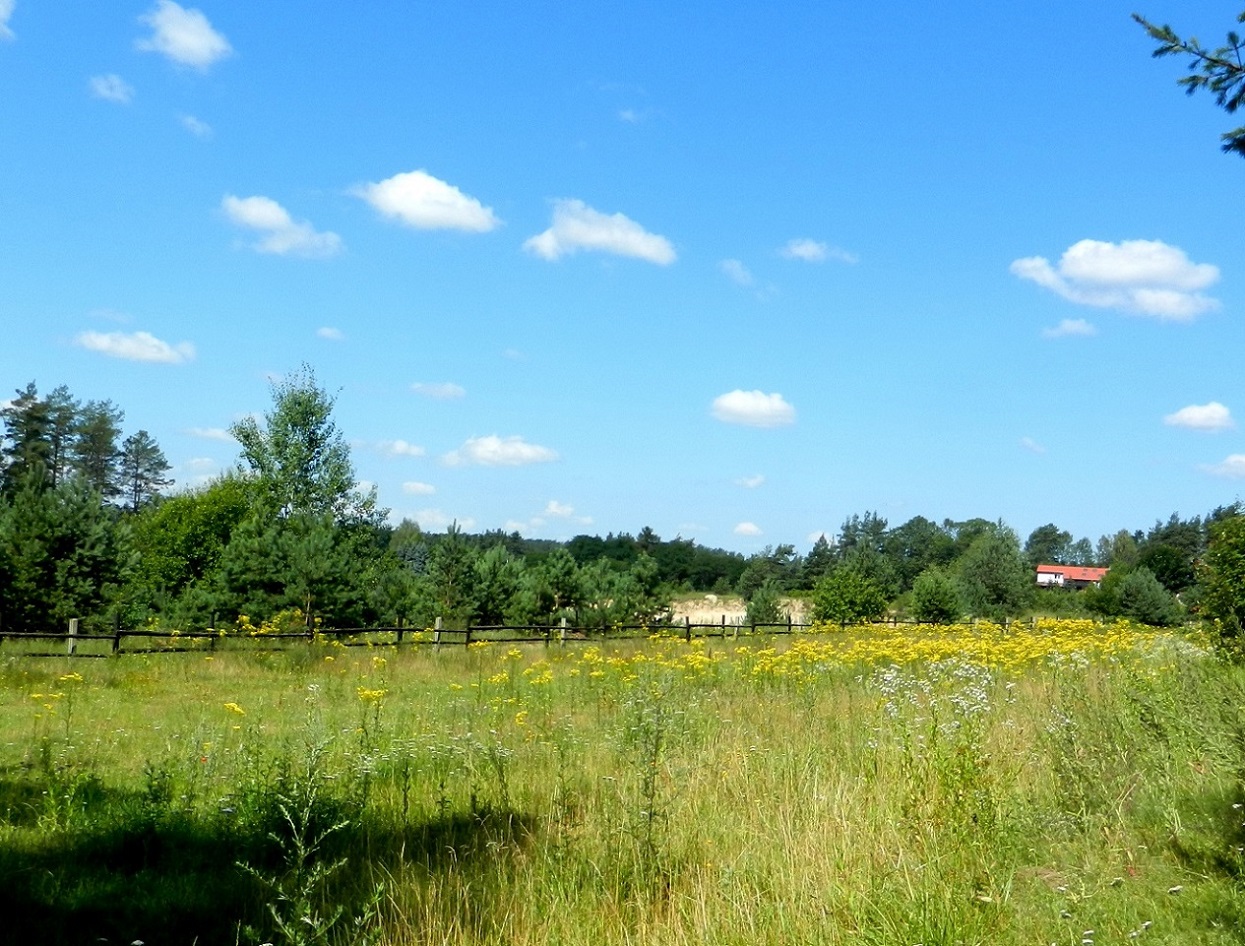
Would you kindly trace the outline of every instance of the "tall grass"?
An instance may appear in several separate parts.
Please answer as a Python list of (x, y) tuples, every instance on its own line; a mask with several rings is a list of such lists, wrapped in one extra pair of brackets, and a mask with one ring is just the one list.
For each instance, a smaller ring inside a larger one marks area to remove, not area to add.
[(963, 627), (920, 636), (855, 629), (754, 645), (654, 640), (598, 648), (486, 646), (443, 651), (303, 645), (278, 653), (173, 654), (76, 663), (15, 657), (0, 665), (0, 934), (11, 942), (587, 944), (1245, 943), (1245, 677), (1188, 640), (1124, 625), (1102, 630), (1051, 621), (1032, 636)]

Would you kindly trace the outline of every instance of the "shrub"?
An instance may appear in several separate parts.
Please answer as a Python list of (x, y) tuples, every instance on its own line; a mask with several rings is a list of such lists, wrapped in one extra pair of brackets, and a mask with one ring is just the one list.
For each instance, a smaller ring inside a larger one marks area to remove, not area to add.
[(944, 624), (952, 623), (960, 617), (963, 609), (959, 589), (955, 581), (940, 569), (932, 567), (922, 572), (915, 580), (912, 591), (912, 615), (917, 621), (925, 623)]

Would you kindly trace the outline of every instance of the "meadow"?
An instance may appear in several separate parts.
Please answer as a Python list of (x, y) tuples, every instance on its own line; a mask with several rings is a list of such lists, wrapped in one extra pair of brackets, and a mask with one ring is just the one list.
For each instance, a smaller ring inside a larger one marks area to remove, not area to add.
[(72, 660), (0, 655), (0, 940), (49, 943), (694, 944), (1231, 944), (1245, 939), (1245, 670), (1219, 660), (1198, 635), (1127, 624), (1042, 620), (1035, 627), (827, 628), (789, 637), (454, 647), (360, 647), (295, 643), (270, 653), (222, 650)]

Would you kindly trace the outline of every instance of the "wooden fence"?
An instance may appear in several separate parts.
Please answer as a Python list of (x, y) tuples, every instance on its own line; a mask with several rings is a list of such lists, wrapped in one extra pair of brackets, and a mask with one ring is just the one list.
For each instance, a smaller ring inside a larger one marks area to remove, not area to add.
[[(0, 632), (0, 657), (8, 650), (13, 656), (52, 657), (105, 657), (132, 654), (170, 653), (224, 649), (280, 650), (294, 643), (339, 643), (344, 646), (464, 646), (483, 642), (516, 644), (521, 643), (565, 644), (648, 638), (653, 635), (676, 636), (688, 641), (698, 638), (736, 638), (740, 636), (794, 634), (814, 626), (789, 620), (778, 623), (730, 623), (724, 614), (719, 622), (707, 623), (686, 620), (675, 623), (620, 624), (607, 627), (571, 625), (564, 619), (557, 625), (482, 625), (448, 628), (439, 618), (431, 628), (392, 627), (321, 628), (287, 632), (244, 632), (207, 629), (196, 631), (115, 629), (110, 633), (79, 633), (77, 620), (70, 620), (68, 632)], [(920, 622), (891, 618), (872, 627), (924, 626)], [(48, 642), (57, 650), (34, 650), (10, 646), (17, 643)], [(1004, 631), (1014, 627), (1034, 628), (1037, 618), (1003, 622)]]

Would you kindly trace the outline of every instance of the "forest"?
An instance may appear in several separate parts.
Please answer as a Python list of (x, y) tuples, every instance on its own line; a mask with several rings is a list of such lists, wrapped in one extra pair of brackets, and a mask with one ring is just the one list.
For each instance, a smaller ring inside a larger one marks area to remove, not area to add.
[[(343, 627), (454, 624), (551, 623), (565, 617), (576, 626), (595, 627), (662, 618), (676, 597), (694, 592), (741, 596), (753, 622), (783, 620), (792, 600), (805, 598), (817, 620), (851, 623), (895, 616), (946, 624), (968, 616), (995, 619), (1028, 615), (1125, 617), (1159, 626), (1208, 616), (1238, 627), (1237, 560), (1245, 532), (1237, 501), (1186, 519), (1176, 512), (1145, 530), (1124, 528), (1091, 542), (1049, 523), (1033, 530), (1024, 541), (1005, 522), (982, 518), (938, 522), (919, 516), (895, 526), (872, 510), (848, 516), (835, 537), (820, 536), (805, 554), (787, 543), (747, 556), (682, 538), (663, 539), (647, 526), (633, 534), (579, 535), (563, 543), (497, 531), (469, 534), (454, 526), (436, 534), (407, 519), (393, 526), (373, 491), (359, 490), (348, 446), (332, 417), (333, 401), (306, 366), (273, 386), (271, 407), (261, 420), (249, 417), (229, 429), (241, 448), (239, 465), (205, 485), (178, 489), (159, 444), (145, 429), (124, 436), (124, 411), (109, 401), (78, 401), (64, 385), (42, 395), (32, 380), (0, 409), (0, 629), (7, 633), (59, 629), (76, 617), (87, 630), (120, 627), (204, 628), (280, 618)], [(1109, 567), (1101, 586), (1078, 590), (1035, 587), (1034, 567), (1040, 563)]]

